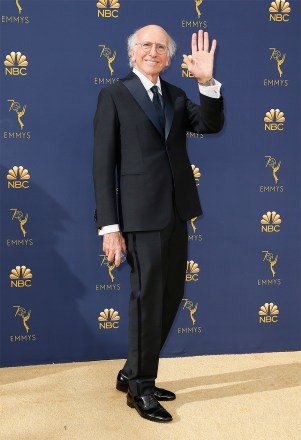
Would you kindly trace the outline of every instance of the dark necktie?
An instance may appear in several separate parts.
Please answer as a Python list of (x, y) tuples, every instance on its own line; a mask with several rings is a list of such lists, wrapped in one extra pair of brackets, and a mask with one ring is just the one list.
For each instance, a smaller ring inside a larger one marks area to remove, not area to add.
[(156, 110), (159, 118), (160, 124), (163, 130), (164, 133), (165, 129), (165, 115), (163, 105), (163, 100), (158, 91), (158, 87), (157, 86), (153, 86), (150, 90), (152, 91), (153, 95), (153, 103)]

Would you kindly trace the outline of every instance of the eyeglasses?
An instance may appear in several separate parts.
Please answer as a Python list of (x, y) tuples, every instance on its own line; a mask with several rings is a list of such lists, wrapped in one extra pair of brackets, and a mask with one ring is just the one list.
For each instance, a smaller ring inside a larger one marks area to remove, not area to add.
[(168, 48), (166, 45), (159, 43), (147, 42), (143, 42), (141, 43), (137, 43), (134, 45), (141, 45), (142, 50), (146, 53), (150, 53), (152, 49), (153, 45), (155, 45), (155, 49), (158, 54), (163, 55), (161, 54), (166, 54), (168, 50)]

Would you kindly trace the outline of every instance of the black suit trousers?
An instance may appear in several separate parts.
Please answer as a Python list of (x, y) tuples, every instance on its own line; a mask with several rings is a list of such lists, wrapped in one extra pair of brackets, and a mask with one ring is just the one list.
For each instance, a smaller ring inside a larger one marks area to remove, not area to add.
[(127, 260), (131, 268), (130, 278), (131, 282), (131, 294), (129, 304), (128, 357), (123, 369), (129, 378), (129, 388), (134, 395), (144, 395), (154, 392), (155, 382), (157, 375), (160, 351), (166, 340), (184, 294), (184, 290), (187, 260), (187, 222), (180, 219), (174, 204), (170, 220), (167, 226), (163, 230), (151, 231), (127, 232), (123, 234), (127, 245)]

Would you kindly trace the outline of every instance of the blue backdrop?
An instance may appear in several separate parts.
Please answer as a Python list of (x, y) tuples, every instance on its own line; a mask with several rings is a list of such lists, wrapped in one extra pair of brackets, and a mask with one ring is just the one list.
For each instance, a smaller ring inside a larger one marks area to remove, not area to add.
[(190, 53), (191, 33), (204, 28), (218, 43), (214, 77), (223, 83), (226, 120), (224, 131), (216, 135), (197, 136), (187, 132), (187, 148), (193, 166), (204, 213), (202, 217), (189, 224), (189, 256), (185, 296), (162, 355), (169, 356), (296, 350), (300, 349), (300, 205), (300, 56), (300, 5), (296, 2), (243, 0), (163, 1), (135, 0), (69, 1), (48, 2), (8, 0), (1, 2), (1, 167), (0, 366), (99, 359), (124, 358), (127, 354), (127, 311), (130, 292), (129, 269), (125, 261), (117, 270), (103, 256), (101, 238), (97, 236), (93, 218), (94, 202), (92, 175), (93, 118), (99, 90), (126, 75), (129, 70), (125, 38), (137, 28), (152, 23), (162, 25), (177, 41), (178, 53), (163, 78), (184, 89), (192, 100), (198, 101), (198, 90), (194, 79), (187, 76), (187, 70), (182, 64), (182, 53)]

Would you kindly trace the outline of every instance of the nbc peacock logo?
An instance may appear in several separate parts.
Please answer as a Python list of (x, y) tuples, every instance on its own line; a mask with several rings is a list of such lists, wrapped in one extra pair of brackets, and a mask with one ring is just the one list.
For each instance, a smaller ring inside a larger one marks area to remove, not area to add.
[(11, 169), (9, 169), (7, 176), (8, 184), (8, 188), (12, 188), (17, 189), (22, 188), (26, 189), (29, 188), (29, 182), (30, 176), (28, 170), (26, 169), (22, 166), (15, 166)]
[(199, 186), (199, 179), (201, 175), (201, 173), (199, 169), (196, 165), (192, 164), (191, 166), (193, 173), (196, 184), (196, 186)]
[(13, 50), (10, 54), (6, 55), (6, 58), (4, 62), (5, 68), (5, 75), (16, 76), (26, 76), (27, 74), (27, 70), (28, 62), (25, 55), (21, 54), (21, 52), (13, 52)]
[(192, 281), (197, 282), (198, 280), (198, 275), (200, 271), (200, 269), (197, 263), (192, 260), (188, 261), (187, 260), (186, 273), (186, 281), (188, 282)]
[(8, 188), (18, 189), (22, 188), (27, 189), (29, 188), (29, 182), (30, 176), (28, 170), (26, 169), (22, 166), (15, 166), (11, 169), (9, 169), (7, 176), (8, 184)]
[(272, 212), (268, 211), (267, 213), (262, 215), (261, 224), (261, 232), (269, 232), (267, 233), (276, 232), (280, 232), (280, 225), (282, 222), (280, 215), (273, 211)]
[(120, 317), (117, 311), (112, 308), (108, 309), (107, 308), (103, 310), (105, 311), (100, 312), (100, 314), (98, 318), (99, 324), (99, 329), (105, 329), (103, 330), (114, 329), (119, 328), (119, 325)]
[(11, 287), (23, 288), (24, 287), (31, 287), (32, 274), (30, 269), (25, 266), (17, 266), (11, 270), (10, 277), (11, 282)]
[(118, 0), (99, 0), (96, 5), (97, 7), (97, 16), (103, 18), (111, 18), (115, 19), (119, 16), (118, 14), (120, 6), (120, 4)]
[(272, 303), (265, 303), (264, 305), (260, 307), (259, 314), (259, 322), (262, 323), (274, 323), (278, 322), (279, 309), (278, 309), (277, 305), (276, 305)]
[(278, 109), (270, 109), (270, 111), (266, 112), (266, 114), (264, 118), (264, 123), (265, 121), (264, 127), (265, 131), (283, 131), (284, 129), (284, 124), (285, 120), (284, 113)]
[(269, 21), (278, 22), (288, 22), (289, 20), (289, 14), (291, 11), (290, 3), (284, 0), (274, 0), (276, 1), (272, 1), (270, 6), (269, 9), (270, 14), (269, 15)]

